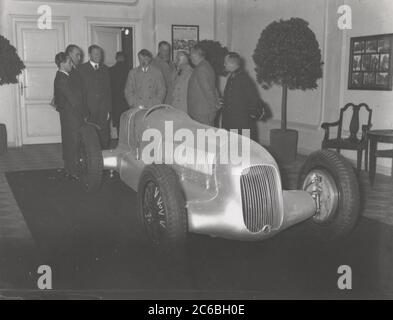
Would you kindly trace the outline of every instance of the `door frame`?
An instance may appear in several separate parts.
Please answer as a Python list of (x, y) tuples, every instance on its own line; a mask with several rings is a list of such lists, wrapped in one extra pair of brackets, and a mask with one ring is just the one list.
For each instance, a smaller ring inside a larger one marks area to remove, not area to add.
[(131, 28), (133, 35), (133, 60), (135, 63), (137, 56), (137, 52), (142, 49), (142, 28), (141, 19), (137, 18), (126, 18), (128, 19), (120, 18), (113, 18), (91, 17), (85, 17), (87, 26), (87, 38), (86, 49), (92, 44), (93, 34), (93, 29), (96, 27), (127, 27)]
[[(15, 146), (19, 147), (23, 145), (23, 141), (22, 106), (21, 89), (20, 82), (18, 82), (17, 87), (14, 91), (14, 102), (16, 102), (15, 106), (12, 110), (12, 116), (14, 120), (15, 128)], [(37, 23), (37, 15), (19, 14), (9, 14), (10, 23), (10, 30), (12, 30), (12, 43), (18, 50), (18, 38), (17, 29), (18, 23), (30, 22)], [(65, 33), (64, 35), (65, 39), (65, 46), (69, 41), (71, 32), (70, 27), (70, 16), (52, 16), (52, 22), (56, 23), (63, 24)], [(18, 81), (21, 78), (24, 71), (22, 71), (22, 74), (18, 76)]]
[[(99, 34), (96, 32), (103, 33), (109, 33), (112, 35), (116, 35), (116, 40), (117, 46), (115, 49), (114, 53), (121, 51), (122, 47), (122, 32), (120, 28), (118, 27), (111, 27), (97, 26), (99, 27), (92, 26), (92, 36), (94, 36), (94, 32), (96, 37)], [(116, 62), (116, 57), (114, 54), (111, 58), (111, 61), (108, 60), (108, 54), (109, 53), (104, 50), (104, 55), (105, 59), (104, 62), (107, 67), (109, 67), (113, 66)], [(100, 45), (100, 43), (96, 43), (94, 44)]]

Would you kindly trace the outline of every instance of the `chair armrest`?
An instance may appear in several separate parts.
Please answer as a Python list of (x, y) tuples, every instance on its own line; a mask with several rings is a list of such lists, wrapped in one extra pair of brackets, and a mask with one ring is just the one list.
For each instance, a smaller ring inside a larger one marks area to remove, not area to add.
[(337, 122), (325, 122), (321, 124), (321, 128), (325, 129), (325, 130), (329, 128), (330, 127), (337, 126), (339, 125), (339, 121), (335, 121)]
[(331, 123), (325, 122), (321, 124), (321, 128), (325, 130), (324, 141), (328, 140), (329, 138), (329, 128), (332, 127), (337, 126), (339, 125), (339, 121), (335, 121), (337, 122), (329, 122)]

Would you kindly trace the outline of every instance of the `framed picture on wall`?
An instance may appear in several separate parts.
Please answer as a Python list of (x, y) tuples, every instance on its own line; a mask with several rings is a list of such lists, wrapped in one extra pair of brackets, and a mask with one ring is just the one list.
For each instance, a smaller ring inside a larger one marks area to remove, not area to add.
[(392, 59), (393, 49), (393, 34), (383, 34), (381, 35), (358, 37), (351, 38), (350, 49), (349, 71), (348, 84), (348, 89), (353, 90), (383, 90), (388, 91), (392, 90), (393, 58)]
[(190, 52), (192, 47), (199, 41), (199, 26), (195, 25), (172, 25), (172, 58), (176, 58), (177, 51), (181, 50), (185, 51)]

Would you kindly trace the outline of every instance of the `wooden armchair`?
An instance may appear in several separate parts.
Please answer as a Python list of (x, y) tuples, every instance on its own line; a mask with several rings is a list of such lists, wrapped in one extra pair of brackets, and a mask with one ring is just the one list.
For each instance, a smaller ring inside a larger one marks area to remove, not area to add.
[[(330, 123), (324, 123), (320, 126), (325, 130), (325, 135), (322, 144), (322, 149), (332, 148), (340, 152), (341, 149), (357, 151), (357, 171), (360, 172), (362, 159), (363, 150), (365, 150), (365, 169), (368, 170), (368, 147), (367, 132), (370, 130), (371, 126), (372, 111), (367, 104), (363, 103), (356, 105), (352, 103), (347, 103), (340, 111), (340, 117), (338, 121)], [(349, 127), (350, 136), (346, 138), (342, 138), (343, 115), (350, 107), (352, 110), (352, 116)], [(368, 113), (368, 119), (367, 124), (363, 124), (361, 127), (362, 132), (360, 140), (357, 136), (360, 127), (359, 116), (359, 112), (362, 107), (364, 107)], [(334, 127), (338, 125), (337, 137), (333, 139), (329, 139), (329, 131), (330, 127)]]

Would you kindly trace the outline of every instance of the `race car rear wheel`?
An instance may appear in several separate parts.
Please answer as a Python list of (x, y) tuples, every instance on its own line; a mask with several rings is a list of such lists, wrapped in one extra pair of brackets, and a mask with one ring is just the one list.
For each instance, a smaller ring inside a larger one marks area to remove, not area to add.
[(87, 124), (82, 126), (79, 130), (78, 156), (79, 162), (79, 171), (80, 177), (86, 191), (89, 192), (95, 192), (100, 188), (102, 180), (103, 172), (103, 160), (101, 148), (98, 135), (95, 128), (92, 126)]
[(140, 179), (138, 187), (138, 198), (139, 216), (145, 230), (148, 240), (157, 248), (173, 252), (183, 250), (186, 241), (187, 233), (187, 220), (186, 203), (183, 191), (179, 182), (178, 177), (174, 170), (166, 165), (160, 164), (158, 165), (154, 164), (145, 167)]
[(298, 182), (298, 188), (306, 191), (310, 193), (316, 202), (317, 212), (312, 218), (305, 222), (305, 226), (308, 231), (322, 240), (333, 240), (338, 239), (346, 235), (352, 231), (356, 225), (360, 214), (360, 204), (359, 187), (357, 179), (352, 167), (349, 162), (336, 152), (328, 150), (321, 150), (311, 154), (303, 165), (300, 172)]

